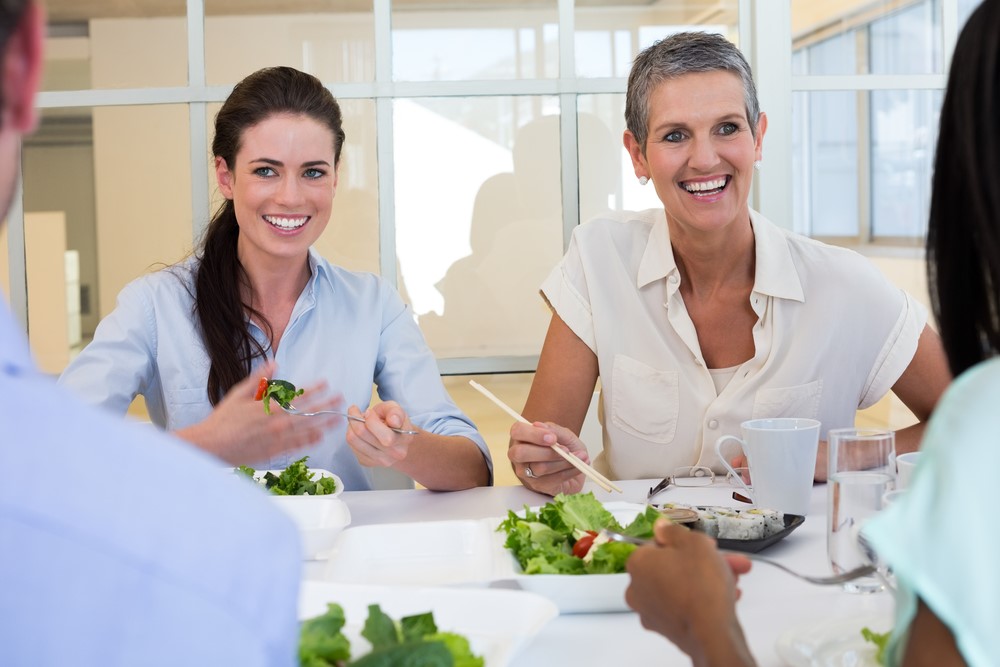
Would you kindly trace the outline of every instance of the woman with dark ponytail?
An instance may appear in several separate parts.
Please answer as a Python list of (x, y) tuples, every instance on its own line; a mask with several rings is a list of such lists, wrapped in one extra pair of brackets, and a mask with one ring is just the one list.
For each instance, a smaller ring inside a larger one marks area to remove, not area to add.
[[(371, 467), (392, 467), (432, 489), (458, 489), (491, 483), (492, 465), (485, 442), (445, 392), (435, 362), (412, 316), (394, 288), (374, 275), (347, 271), (324, 260), (310, 247), (328, 225), (345, 136), (339, 104), (317, 78), (288, 67), (273, 67), (255, 72), (236, 85), (216, 117), (212, 148), (218, 186), (225, 200), (210, 222), (198, 252), (181, 263), (134, 281), (120, 293), (116, 310), (100, 323), (92, 343), (71, 363), (59, 380), (88, 400), (123, 413), (136, 395), (143, 395), (153, 422), (232, 464), (279, 468), (306, 454), (310, 466), (335, 471), (351, 490), (372, 488)], [(307, 389), (294, 403), (299, 409), (345, 408), (364, 423), (333, 416), (301, 418), (274, 411), (269, 416), (253, 397), (260, 378), (277, 376)], [(370, 406), (373, 382), (382, 401)], [(396, 433), (393, 429), (416, 430), (416, 435)]]

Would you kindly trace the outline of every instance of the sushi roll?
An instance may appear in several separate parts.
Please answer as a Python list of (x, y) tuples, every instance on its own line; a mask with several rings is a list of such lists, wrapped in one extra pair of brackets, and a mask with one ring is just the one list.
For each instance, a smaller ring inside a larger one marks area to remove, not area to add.
[(777, 533), (785, 528), (784, 517), (782, 513), (772, 509), (758, 508), (743, 511), (745, 514), (756, 515), (763, 517), (764, 527), (764, 533), (763, 537), (768, 537)]
[(718, 538), (722, 539), (743, 540), (754, 540), (764, 538), (765, 527), (763, 515), (743, 513), (735, 510), (718, 513)]
[(704, 533), (710, 537), (717, 538), (719, 535), (719, 530), (718, 519), (713, 508), (696, 508), (698, 516), (697, 520), (692, 525), (693, 529)]

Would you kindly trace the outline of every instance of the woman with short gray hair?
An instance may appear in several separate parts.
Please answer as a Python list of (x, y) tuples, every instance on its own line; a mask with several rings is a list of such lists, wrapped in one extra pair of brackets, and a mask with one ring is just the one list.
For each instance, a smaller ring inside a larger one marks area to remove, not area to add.
[[(624, 142), (639, 182), (654, 187), (663, 208), (607, 215), (577, 227), (564, 258), (541, 287), (553, 314), (523, 415), (534, 424), (514, 424), (508, 454), (515, 472), (526, 486), (543, 493), (578, 492), (584, 477), (550, 449), (557, 444), (589, 460), (578, 435), (600, 377), (603, 450), (594, 465), (612, 479), (662, 478), (699, 468), (702, 475), (724, 470), (714, 447), (720, 436), (740, 433), (740, 423), (751, 418), (796, 417), (821, 420), (821, 441), (830, 428), (853, 426), (856, 410), (870, 406), (892, 389), (921, 422), (896, 434), (898, 451), (916, 449), (923, 426), (950, 377), (939, 339), (927, 325), (926, 309), (886, 280), (870, 262), (851, 250), (829, 246), (784, 230), (748, 207), (751, 184), (762, 157), (768, 117), (760, 111), (750, 67), (733, 43), (718, 35), (685, 31), (666, 38), (637, 55), (628, 81)], [(821, 443), (815, 478), (826, 478), (826, 447)]]

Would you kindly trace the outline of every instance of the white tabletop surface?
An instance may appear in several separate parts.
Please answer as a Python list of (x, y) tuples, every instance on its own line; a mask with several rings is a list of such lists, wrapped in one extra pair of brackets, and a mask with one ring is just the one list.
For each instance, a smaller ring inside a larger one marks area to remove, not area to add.
[[(758, 564), (739, 580), (742, 593), (737, 609), (748, 640), (760, 666), (785, 665), (775, 649), (778, 638), (787, 631), (819, 623), (858, 620), (859, 632), (864, 619), (874, 616), (891, 617), (892, 599), (889, 593), (861, 595), (844, 592), (840, 586), (818, 586), (805, 583), (764, 564)], [(510, 663), (515, 667), (566, 665), (690, 665), (690, 660), (666, 639), (641, 627), (637, 614), (631, 613), (561, 615), (549, 623)], [(351, 527), (375, 524), (481, 518), (504, 516), (507, 510), (543, 504), (549, 497), (516, 486), (473, 489), (448, 493), (414, 490), (345, 492), (341, 497), (351, 509)], [(814, 486), (810, 511), (804, 523), (786, 538), (760, 553), (807, 574), (827, 574), (831, 571), (826, 557), (825, 534), (826, 485)], [(671, 488), (657, 497), (657, 502), (678, 502), (690, 504), (743, 506), (732, 499), (733, 487), (718, 482), (709, 488)], [(609, 494), (587, 484), (599, 499), (645, 503), (645, 493), (655, 480), (618, 481), (625, 494)], [(304, 571), (306, 579), (322, 579), (323, 563), (309, 563)]]

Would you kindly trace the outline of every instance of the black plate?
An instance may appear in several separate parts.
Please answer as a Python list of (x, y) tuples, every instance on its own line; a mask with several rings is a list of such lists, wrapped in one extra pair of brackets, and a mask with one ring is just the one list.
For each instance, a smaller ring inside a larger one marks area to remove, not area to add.
[(758, 552), (776, 543), (784, 538), (804, 522), (805, 517), (801, 515), (788, 514), (784, 514), (784, 529), (765, 538), (751, 540), (717, 539), (718, 548), (734, 551), (753, 553)]

